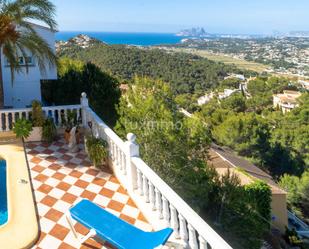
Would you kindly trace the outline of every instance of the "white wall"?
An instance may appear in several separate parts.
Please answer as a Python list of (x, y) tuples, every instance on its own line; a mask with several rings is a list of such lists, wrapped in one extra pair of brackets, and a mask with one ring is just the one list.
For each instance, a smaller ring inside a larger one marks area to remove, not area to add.
[[(55, 65), (50, 65), (46, 61), (46, 72), (41, 72), (38, 66), (36, 58), (32, 58), (34, 59), (33, 67), (32, 65), (28, 67), (28, 73), (25, 66), (20, 73), (14, 72), (14, 81), (12, 81), (11, 72), (6, 60), (2, 54), (2, 58), (3, 75), (4, 83), (4, 100), (5, 106), (11, 106), (15, 108), (21, 108), (30, 105), (32, 100), (36, 99), (41, 101), (41, 95), (40, 80), (43, 79), (49, 80), (53, 79), (57, 79), (57, 70)], [(36, 25), (32, 25), (38, 34), (46, 40), (51, 48), (55, 51), (55, 33), (51, 31), (47, 28)]]

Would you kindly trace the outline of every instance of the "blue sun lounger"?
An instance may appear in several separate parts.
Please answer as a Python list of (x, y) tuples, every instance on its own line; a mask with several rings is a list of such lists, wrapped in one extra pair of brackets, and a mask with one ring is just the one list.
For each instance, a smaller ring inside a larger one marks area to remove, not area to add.
[[(170, 227), (157, 232), (145, 232), (135, 227), (124, 221), (88, 200), (84, 199), (70, 209), (66, 216), (72, 230), (76, 238), (78, 238), (81, 243), (83, 243), (88, 239), (96, 236), (110, 243), (119, 249), (151, 249), (156, 248), (165, 244), (173, 231)], [(80, 239), (73, 225), (72, 218), (90, 230), (90, 232), (82, 238)]]

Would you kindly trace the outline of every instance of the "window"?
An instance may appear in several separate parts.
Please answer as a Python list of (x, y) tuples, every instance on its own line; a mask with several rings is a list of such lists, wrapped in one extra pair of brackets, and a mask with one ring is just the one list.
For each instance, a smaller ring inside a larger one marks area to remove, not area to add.
[(24, 57), (19, 57), (18, 59), (19, 65), (24, 65)]
[[(26, 66), (26, 65), (30, 66), (34, 65), (33, 57), (31, 56), (27, 56), (25, 57), (22, 56), (18, 57), (18, 62), (20, 66)], [(8, 60), (6, 60), (6, 66), (10, 66), (10, 64)]]

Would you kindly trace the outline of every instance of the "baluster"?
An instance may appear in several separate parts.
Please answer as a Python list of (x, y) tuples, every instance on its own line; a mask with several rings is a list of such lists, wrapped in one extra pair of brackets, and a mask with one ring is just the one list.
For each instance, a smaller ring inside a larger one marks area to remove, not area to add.
[(180, 213), (179, 215), (180, 227), (179, 229), (180, 237), (182, 241), (184, 248), (187, 248), (188, 246), (188, 233), (186, 224), (186, 220), (184, 218)]
[(145, 175), (143, 175), (143, 182), (144, 188), (145, 202), (148, 203), (150, 202), (149, 197), (149, 188), (148, 181)]
[(114, 163), (115, 160), (115, 151), (114, 142), (111, 140), (110, 139), (111, 143), (111, 158)]
[(117, 160), (116, 164), (119, 168), (121, 172), (123, 170), (121, 160), (121, 152), (118, 146), (118, 144), (116, 148), (117, 154)]
[(107, 140), (108, 142), (108, 146), (109, 156), (111, 159), (112, 161), (112, 142), (110, 138), (108, 136)]
[(169, 207), (169, 203), (167, 199), (163, 196), (163, 216), (167, 226), (171, 225), (170, 224), (170, 220)]
[(80, 109), (78, 108), (79, 109), (75, 109), (77, 114), (77, 121), (79, 121), (80, 117)]
[(66, 109), (64, 109), (64, 117), (66, 123), (68, 120), (68, 110)]
[(206, 241), (203, 237), (199, 236), (199, 246), (200, 244), (199, 248), (202, 249), (208, 249), (208, 246)]
[(126, 175), (127, 175), (126, 159), (126, 156), (124, 152), (120, 153), (122, 154), (122, 162), (123, 168), (122, 166), (123, 170), (123, 174)]
[(115, 143), (115, 151), (116, 155), (115, 153), (116, 157), (115, 159), (116, 159), (115, 163), (118, 168), (120, 166), (119, 161), (119, 149), (117, 145)]
[(9, 131), (10, 130), (9, 123), (9, 114), (7, 113), (5, 113), (5, 121), (6, 131)]
[(196, 236), (196, 232), (194, 228), (193, 228), (191, 224), (188, 224), (189, 234), (189, 244), (190, 248), (194, 249), (198, 249), (198, 245)]
[(156, 189), (155, 188), (156, 198), (156, 208), (158, 212), (159, 219), (163, 219), (162, 204), (161, 196), (160, 192)]
[(57, 110), (58, 116), (58, 122), (59, 128), (62, 124), (62, 116), (61, 109), (59, 109)]
[(56, 125), (56, 118), (55, 113), (55, 109), (52, 109), (51, 112), (52, 118), (55, 125)]
[(0, 111), (0, 132), (3, 131), (3, 123), (2, 114)]
[(16, 120), (16, 113), (14, 112), (11, 113), (12, 121), (12, 127), (15, 122)]
[(178, 228), (179, 230), (179, 224), (178, 220), (177, 211), (173, 205), (170, 205), (171, 215), (171, 225), (174, 231), (174, 235), (175, 239), (179, 239), (180, 237), (179, 238), (179, 233)]
[(150, 198), (150, 202), (152, 205), (152, 210), (155, 211), (156, 209), (156, 201), (154, 187), (152, 183), (150, 181), (149, 183), (149, 190)]
[(138, 185), (139, 193), (142, 197), (144, 195), (143, 184), (143, 179), (142, 174), (140, 170), (137, 170), (137, 177), (138, 179), (137, 178)]

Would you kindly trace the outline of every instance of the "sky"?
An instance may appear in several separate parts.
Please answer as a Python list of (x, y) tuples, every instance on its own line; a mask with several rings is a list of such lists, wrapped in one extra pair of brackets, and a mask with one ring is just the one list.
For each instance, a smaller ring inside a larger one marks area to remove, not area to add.
[(287, 32), (293, 30), (309, 30), (309, 0), (50, 0), (57, 6), (57, 19), (60, 31), (102, 31), (125, 32), (151, 32), (172, 33), (177, 32), (182, 29), (194, 27), (204, 27), (207, 32), (214, 33), (257, 34), (269, 34), (274, 31)]

